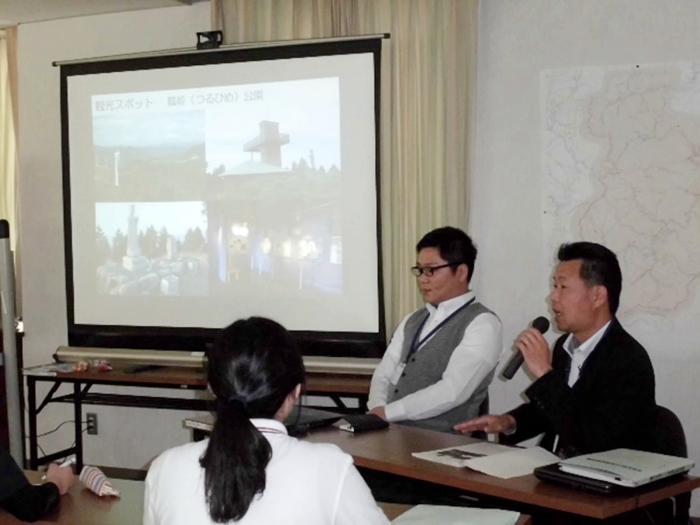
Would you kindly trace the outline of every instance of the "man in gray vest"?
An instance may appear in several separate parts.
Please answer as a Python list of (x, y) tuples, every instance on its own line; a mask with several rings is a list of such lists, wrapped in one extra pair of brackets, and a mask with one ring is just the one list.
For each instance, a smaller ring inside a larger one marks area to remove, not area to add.
[(488, 386), (492, 379), (502, 351), (502, 330), (500, 321), (495, 314), (479, 303), (469, 285), (474, 269), (477, 250), (469, 236), (458, 228), (442, 227), (427, 233), (417, 245), (417, 264), (412, 268), (426, 305), (404, 318), (394, 334), (381, 362), (373, 375), (368, 404), (371, 412), (391, 422), (399, 422), (433, 430), (452, 432), (455, 423), (476, 417), (487, 398)]

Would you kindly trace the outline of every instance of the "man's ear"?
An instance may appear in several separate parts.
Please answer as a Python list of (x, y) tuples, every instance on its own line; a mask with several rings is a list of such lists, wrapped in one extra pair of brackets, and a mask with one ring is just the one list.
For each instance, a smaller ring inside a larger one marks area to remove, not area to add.
[(596, 308), (604, 306), (609, 304), (608, 291), (606, 287), (601, 285), (595, 285), (593, 288), (593, 303)]
[(468, 284), (470, 280), (469, 269), (467, 265), (463, 263), (458, 266), (457, 269), (458, 279), (459, 277), (460, 281), (464, 282)]

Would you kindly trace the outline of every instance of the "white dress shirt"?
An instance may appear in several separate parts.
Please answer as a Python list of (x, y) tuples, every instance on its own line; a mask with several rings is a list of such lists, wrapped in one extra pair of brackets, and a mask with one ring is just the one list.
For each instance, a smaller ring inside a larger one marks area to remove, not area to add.
[(571, 359), (571, 364), (568, 379), (568, 383), (569, 387), (573, 387), (578, 380), (582, 367), (586, 360), (602, 338), (611, 321), (609, 321), (591, 337), (581, 344), (574, 338), (573, 334), (569, 334), (563, 345), (564, 350), (568, 353)]
[[(352, 458), (334, 445), (308, 443), (288, 436), (283, 424), (276, 420), (252, 419), (253, 424), (261, 430), (270, 443), (273, 453), (266, 469), (266, 487), (263, 493), (254, 499), (244, 517), (235, 523), (239, 525), (269, 525), (274, 524), (297, 525), (389, 525), (389, 521), (375, 502), (369, 489), (354, 466)], [(147, 474), (143, 525), (213, 525), (205, 499), (204, 470), (198, 462), (208, 446), (209, 439), (199, 442), (186, 444), (166, 451), (154, 461)]]
[[(441, 380), (430, 386), (387, 405), (389, 388), (397, 382), (403, 368), (400, 358), (404, 341), (404, 330), (407, 320), (413, 313), (405, 317), (397, 328), (385, 353), (372, 378), (368, 404), (369, 409), (384, 405), (387, 421), (415, 420), (424, 419), (441, 414), (466, 402), (483, 380), (497, 365), (502, 352), (502, 328), (499, 320), (493, 313), (483, 313), (474, 318), (465, 331), (463, 338), (452, 354)], [(430, 304), (424, 305), (430, 314), (421, 332), (421, 337), (425, 337), (433, 329), (458, 309), (476, 297), (472, 291), (443, 302), (436, 307)]]

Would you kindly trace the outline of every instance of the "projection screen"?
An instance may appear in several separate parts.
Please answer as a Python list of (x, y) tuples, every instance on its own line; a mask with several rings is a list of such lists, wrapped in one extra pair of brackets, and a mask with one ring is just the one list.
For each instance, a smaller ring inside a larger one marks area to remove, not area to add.
[(257, 315), (273, 318), (289, 329), (322, 345), (311, 353), (363, 356), (384, 345), (378, 209), (379, 93), (380, 39), (370, 39), (173, 54), (61, 65), (67, 299), (70, 344), (171, 348), (208, 341), (218, 329), (239, 318)]

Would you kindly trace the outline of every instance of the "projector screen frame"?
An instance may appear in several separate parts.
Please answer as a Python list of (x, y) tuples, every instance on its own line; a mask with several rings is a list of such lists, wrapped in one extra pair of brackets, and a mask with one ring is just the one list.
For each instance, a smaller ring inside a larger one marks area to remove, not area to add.
[(293, 331), (304, 355), (338, 357), (381, 357), (386, 346), (382, 265), (380, 197), (381, 86), (382, 41), (387, 35), (362, 38), (337, 39), (297, 42), (279, 42), (258, 45), (226, 46), (212, 50), (184, 50), (118, 57), (107, 57), (85, 61), (60, 62), (60, 96), (61, 110), (64, 235), (68, 345), (73, 346), (199, 351), (205, 351), (219, 333), (219, 329), (190, 327), (107, 325), (79, 324), (75, 322), (72, 208), (68, 105), (68, 78), (75, 75), (110, 73), (147, 69), (155, 69), (235, 62), (362, 53), (372, 53), (374, 57), (374, 88), (375, 176), (378, 304), (378, 329), (377, 333)]

